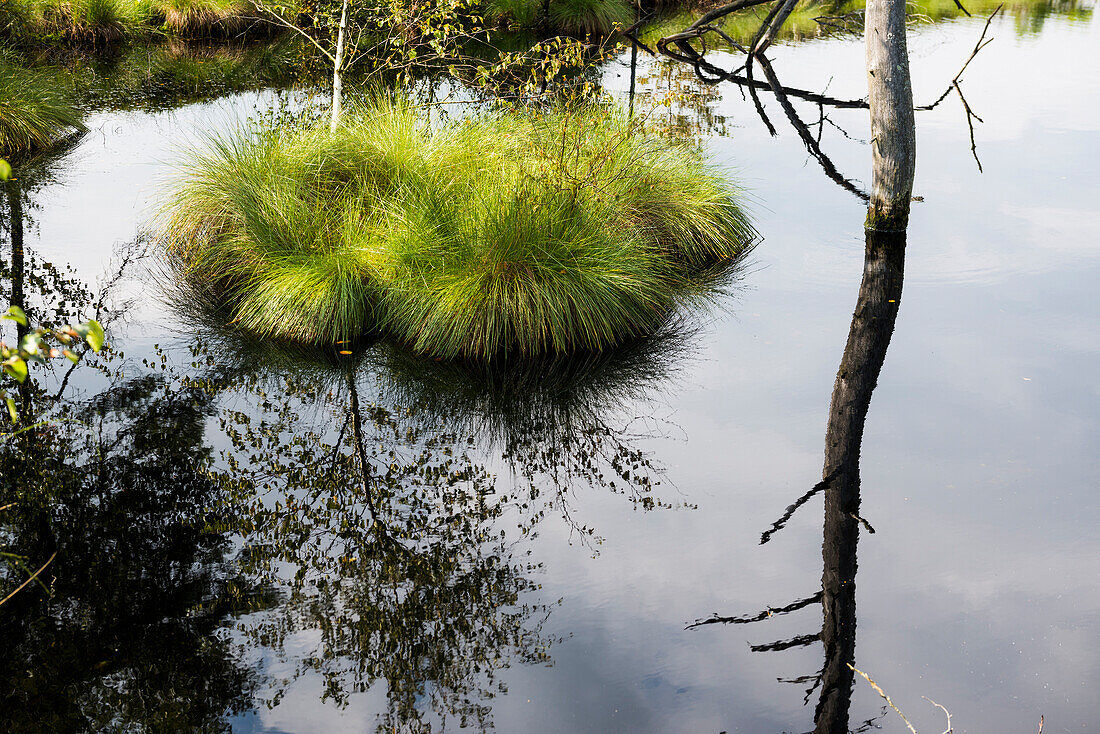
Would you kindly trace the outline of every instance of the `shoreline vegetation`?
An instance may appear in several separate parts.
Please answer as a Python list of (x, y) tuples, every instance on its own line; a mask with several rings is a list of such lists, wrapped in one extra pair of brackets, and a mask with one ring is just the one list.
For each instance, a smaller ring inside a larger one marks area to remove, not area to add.
[(498, 356), (598, 352), (654, 331), (678, 308), (703, 303), (714, 296), (724, 267), (734, 265), (755, 239), (737, 188), (707, 167), (693, 148), (648, 134), (620, 113), (592, 107), (538, 115), (482, 114), (452, 125), (431, 127), (409, 103), (382, 97), (348, 115), (334, 134), (323, 126), (245, 131), (213, 139), (183, 165), (155, 230), (180, 300), (216, 303), (229, 323), (254, 336), (310, 345), (345, 345), (383, 333), (437, 358), (484, 360)]
[(0, 52), (0, 158), (15, 162), (24, 157), (50, 148), (68, 137), (85, 131), (80, 111), (63, 83), (50, 71), (23, 68), (10, 62), (6, 54)]
[[(280, 35), (285, 31), (247, 0), (6, 0), (0, 4), (0, 44), (30, 50), (61, 46), (102, 51), (127, 43), (144, 43), (165, 39), (239, 42)], [(717, 0), (677, 2), (647, 1), (638, 6), (628, 0), (482, 0), (471, 5), (467, 12), (470, 22), (484, 33), (511, 32), (543, 38), (558, 34), (593, 39), (609, 37), (641, 20), (638, 37), (647, 44), (688, 24), (703, 11), (723, 4)], [(847, 32), (859, 32), (864, 0), (820, 0), (800, 3), (781, 29), (778, 39), (795, 40)], [(1014, 18), (1018, 34), (1036, 31), (1049, 15), (1088, 21), (1093, 7), (1079, 0), (1012, 0), (1004, 4), (1006, 13)], [(725, 16), (718, 25), (724, 33), (742, 44), (751, 38), (760, 24), (762, 10), (751, 8)], [(934, 22), (965, 16), (954, 0), (915, 0), (909, 13), (918, 22)], [(964, 4), (971, 13), (986, 14), (998, 5), (997, 0), (973, 0)]]

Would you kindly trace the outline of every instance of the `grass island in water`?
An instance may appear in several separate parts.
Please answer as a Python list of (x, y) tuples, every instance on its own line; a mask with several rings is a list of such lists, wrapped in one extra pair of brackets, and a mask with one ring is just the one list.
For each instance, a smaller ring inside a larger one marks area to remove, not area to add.
[(599, 351), (656, 329), (676, 307), (705, 299), (712, 291), (714, 271), (737, 260), (755, 237), (732, 185), (707, 167), (693, 148), (646, 134), (624, 116), (595, 108), (535, 116), (498, 113), (434, 128), (412, 107), (402, 102), (378, 101), (349, 115), (335, 134), (322, 125), (238, 133), (210, 140), (209, 149), (192, 155), (177, 178), (158, 225), (158, 237), (184, 298), (214, 301), (236, 326), (258, 336), (309, 344), (338, 344), (372, 334), (389, 334), (420, 352), (443, 358), (484, 359), (500, 355)]

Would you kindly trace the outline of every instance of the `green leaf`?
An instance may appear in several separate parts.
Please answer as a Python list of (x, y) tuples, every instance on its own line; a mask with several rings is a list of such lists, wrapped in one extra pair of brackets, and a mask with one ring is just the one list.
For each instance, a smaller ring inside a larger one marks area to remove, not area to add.
[(80, 359), (80, 356), (67, 349), (66, 349), (61, 353), (69, 360), (74, 364), (78, 363)]
[(6, 160), (0, 159), (0, 180), (6, 181), (11, 179), (12, 171), (10, 164)]
[(28, 372), (26, 363), (22, 358), (14, 357), (7, 360), (3, 363), (3, 371), (8, 374), (21, 383), (26, 379)]
[(2, 318), (15, 321), (20, 325), (25, 327), (28, 323), (28, 321), (24, 311), (18, 306), (11, 305)]
[(16, 408), (15, 401), (10, 397), (6, 397), (5, 401), (7, 406), (9, 416), (10, 416), (12, 423), (17, 423), (19, 419), (19, 414)]
[(74, 331), (87, 342), (90, 347), (96, 352), (100, 351), (105, 342), (105, 333), (98, 321), (91, 320), (73, 327)]
[(97, 320), (91, 320), (87, 323), (89, 327), (89, 331), (85, 339), (94, 352), (99, 352), (103, 347), (105, 343), (105, 333), (102, 327)]
[(44, 349), (45, 344), (40, 334), (32, 333), (24, 335), (20, 342), (19, 347), (20, 351), (25, 354), (27, 358), (34, 359), (40, 359), (40, 352)]

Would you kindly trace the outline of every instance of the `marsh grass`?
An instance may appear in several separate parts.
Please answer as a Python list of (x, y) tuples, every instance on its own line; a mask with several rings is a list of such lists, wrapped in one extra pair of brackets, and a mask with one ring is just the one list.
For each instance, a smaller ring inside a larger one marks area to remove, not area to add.
[(185, 38), (211, 38), (263, 34), (271, 35), (275, 28), (257, 17), (247, 0), (4, 0), (0, 5), (0, 34), (18, 39), (25, 47), (60, 41), (73, 45), (98, 47), (165, 34)]
[(486, 115), (432, 130), (409, 104), (382, 100), (352, 114), (335, 135), (320, 127), (240, 133), (214, 140), (183, 167), (159, 224), (160, 241), (179, 280), (206, 285), (224, 304), (233, 322), (250, 333), (302, 343), (332, 344), (384, 332), (433, 357), (483, 360), (504, 354), (528, 355), (602, 350), (654, 331), (678, 306), (701, 302), (714, 292), (708, 272), (736, 260), (755, 236), (729, 183), (705, 166), (695, 150), (644, 133), (623, 116), (593, 108), (526, 119), (513, 114)]
[(0, 157), (16, 159), (47, 149), (73, 134), (84, 130), (80, 112), (66, 92), (62, 80), (48, 72), (21, 68), (4, 55), (0, 55)]
[(158, 0), (156, 4), (157, 10), (164, 15), (165, 26), (177, 35), (186, 36), (209, 35), (217, 31), (229, 33), (242, 27), (247, 21), (242, 17), (248, 14), (244, 5), (236, 0)]
[(542, 0), (489, 0), (485, 12), (488, 20), (514, 28), (534, 28), (544, 21), (558, 31), (577, 36), (607, 36), (634, 23), (634, 7), (625, 0), (550, 0), (548, 8), (544, 8)]
[(150, 0), (50, 0), (35, 4), (33, 12), (34, 24), (40, 32), (56, 35), (71, 42), (95, 46), (113, 43), (142, 34), (149, 27), (155, 13)]

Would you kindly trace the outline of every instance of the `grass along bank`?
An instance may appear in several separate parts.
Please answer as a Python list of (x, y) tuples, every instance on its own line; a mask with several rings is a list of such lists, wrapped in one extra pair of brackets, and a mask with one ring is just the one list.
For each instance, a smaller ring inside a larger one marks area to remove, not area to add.
[(211, 140), (207, 149), (189, 156), (173, 186), (157, 226), (158, 237), (184, 299), (208, 298), (221, 306), (227, 319), (253, 335), (309, 344), (336, 344), (383, 332), (438, 358), (484, 358), (502, 355), (599, 351), (656, 329), (674, 308), (708, 297), (714, 268), (733, 263), (755, 237), (734, 186), (705, 165), (694, 149), (643, 133), (623, 116), (594, 108), (533, 117), (499, 113), (433, 129), (408, 104), (380, 100), (351, 114), (333, 135), (323, 126), (241, 133)]
[(65, 80), (49, 70), (35, 70), (23, 68), (12, 62), (7, 54), (0, 53), (0, 158), (14, 160), (50, 147), (70, 135), (84, 130), (81, 115), (66, 88)]

